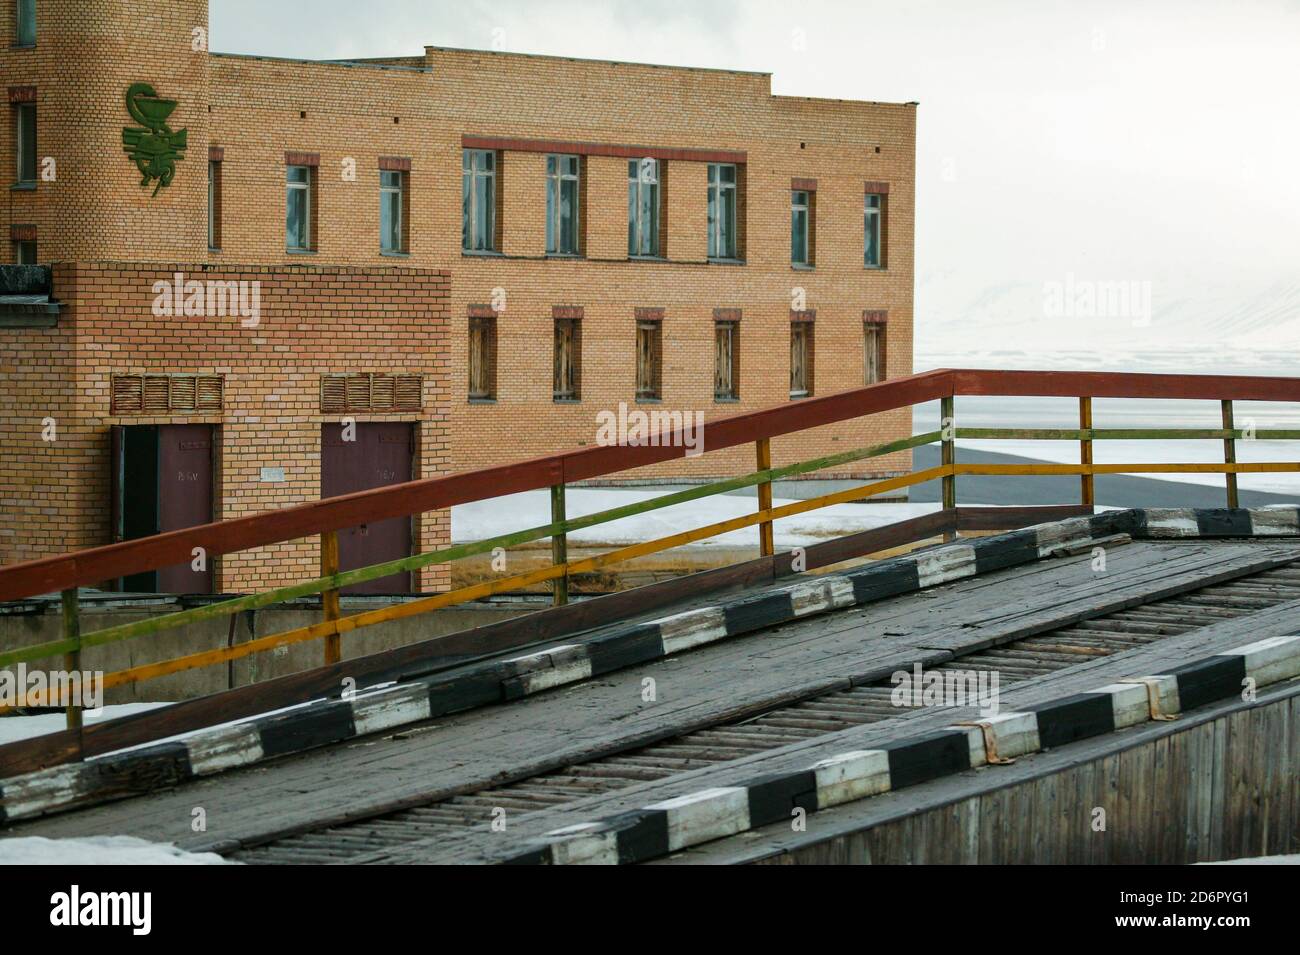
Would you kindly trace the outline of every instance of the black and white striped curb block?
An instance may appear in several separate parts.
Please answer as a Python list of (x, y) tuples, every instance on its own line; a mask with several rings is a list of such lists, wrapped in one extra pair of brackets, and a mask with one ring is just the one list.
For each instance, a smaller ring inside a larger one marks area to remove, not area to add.
[[(1187, 536), (1164, 532), (1165, 527), (1185, 527), (1185, 514), (1193, 514), (1191, 526), (1197, 527), (1197, 511), (1128, 511), (1105, 512), (931, 548), (841, 572), (810, 577), (712, 606), (688, 610), (647, 622), (611, 625), (578, 642), (557, 645), (509, 659), (484, 661), (399, 685), (366, 690), (349, 699), (313, 701), (279, 713), (195, 733), (178, 741), (132, 749), (0, 781), (0, 823), (117, 798), (437, 717), (520, 698), (809, 616), (898, 596), (1095, 544), (1123, 533), (1141, 534), (1147, 515), (1155, 515), (1153, 536)], [(1228, 518), (1205, 518), (1205, 525), (1260, 526), (1275, 536), (1297, 509), (1227, 512)]]
[(599, 820), (557, 829), (528, 844), (503, 854), (496, 861), (507, 864), (627, 864), (662, 857), (678, 850), (779, 822), (789, 823), (797, 810), (812, 812), (1063, 745), (1143, 723), (1154, 717), (1147, 686), (1160, 685), (1159, 713), (1168, 716), (1243, 692), (1248, 680), (1258, 687), (1300, 676), (1300, 634), (1266, 639), (1177, 667), (1163, 674), (1115, 683), (1090, 691), (887, 743), (878, 749), (851, 751), (816, 762), (806, 769), (763, 776), (732, 786), (708, 788)]
[(1134, 511), (1133, 536), (1152, 539), (1171, 538), (1220, 538), (1294, 536), (1300, 535), (1300, 508), (1286, 506), (1282, 507), (1223, 509), (1147, 509)]

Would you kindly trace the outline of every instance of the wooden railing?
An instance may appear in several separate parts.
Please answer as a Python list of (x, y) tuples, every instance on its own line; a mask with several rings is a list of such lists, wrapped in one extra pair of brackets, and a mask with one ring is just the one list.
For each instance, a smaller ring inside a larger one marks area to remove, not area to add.
[[(105, 674), (104, 689), (222, 663), (294, 643), (322, 639), (325, 664), (341, 660), (341, 636), (354, 630), (549, 581), (556, 604), (566, 602), (570, 576), (756, 525), (763, 556), (774, 553), (774, 520), (939, 479), (944, 511), (956, 509), (956, 479), (964, 475), (1079, 475), (1081, 504), (1094, 505), (1094, 475), (1117, 473), (1224, 473), (1227, 506), (1237, 506), (1236, 474), (1248, 472), (1298, 472), (1298, 462), (1238, 463), (1235, 443), (1248, 435), (1234, 426), (1233, 401), (1300, 401), (1300, 379), (1283, 378), (1018, 371), (937, 370), (850, 391), (712, 421), (703, 430), (702, 453), (753, 443), (757, 470), (577, 518), (566, 517), (565, 486), (683, 456), (688, 444), (680, 433), (654, 444), (601, 446), (464, 474), (421, 480), (0, 568), (0, 602), (58, 590), (62, 595), (62, 639), (0, 653), (0, 668), (63, 655), (66, 670), (79, 670), (81, 651), (320, 593), (324, 617), (320, 622), (222, 648), (184, 655)], [(321, 541), (321, 576), (295, 584), (87, 633), (80, 633), (77, 587), (189, 561), (196, 546), (213, 557), (317, 534)], [(338, 571), (337, 531), (349, 527), (545, 487), (551, 492), (552, 520), (547, 524), (345, 572)], [(549, 566), (347, 616), (339, 614), (339, 588), (549, 538), (553, 546)], [(758, 506), (752, 513), (580, 559), (568, 558), (567, 534), (665, 507), (749, 487), (757, 488)], [(936, 400), (941, 404), (941, 430), (772, 468), (771, 440), (779, 436)], [(774, 507), (771, 482), (819, 472), (936, 442), (942, 446), (940, 466)], [(975, 395), (1078, 398), (1080, 427), (1073, 429), (956, 428), (954, 398)], [(1222, 403), (1222, 429), (1097, 429), (1091, 426), (1093, 398), (1213, 399)], [(1095, 464), (1092, 453), (1095, 440), (1209, 439), (1223, 442), (1224, 463), (1149, 463)], [(956, 462), (955, 441), (960, 438), (1078, 441), (1080, 464), (973, 464)], [(1250, 437), (1277, 440), (1300, 440), (1300, 430), (1253, 430)], [(80, 714), (72, 701), (67, 702), (69, 728), (79, 726)], [(55, 702), (44, 696), (26, 701), (29, 706)]]

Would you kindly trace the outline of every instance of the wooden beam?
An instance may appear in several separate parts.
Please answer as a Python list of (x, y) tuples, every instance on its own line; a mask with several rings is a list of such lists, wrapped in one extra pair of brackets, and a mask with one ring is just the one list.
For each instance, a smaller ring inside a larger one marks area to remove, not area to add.
[[(562, 530), (552, 536), (552, 565), (562, 568), (563, 572), (552, 580), (552, 601), (554, 606), (561, 606), (568, 603), (569, 593), (569, 576), (567, 570), (567, 536)], [(566, 520), (565, 485), (561, 483), (552, 486), (550, 490), (552, 524), (563, 527)]]
[[(774, 542), (774, 531), (772, 523), (768, 521), (759, 524), (760, 555), (771, 556), (775, 553)], [(755, 443), (757, 467), (758, 471), (768, 471), (771, 467), (771, 456), (770, 439), (761, 437)], [(772, 506), (772, 487), (769, 480), (757, 485), (758, 505), (760, 511), (770, 510)]]
[[(1091, 509), (1095, 503), (1095, 477), (1090, 473), (1085, 473), (1080, 476), (1081, 486), (1081, 503)], [(1079, 423), (1081, 431), (1090, 432), (1092, 428), (1092, 397), (1079, 397)], [(1080, 464), (1089, 468), (1093, 463), (1093, 451), (1091, 438), (1080, 439)]]
[[(1230, 472), (1225, 475), (1227, 502), (1229, 508), (1239, 508), (1238, 481), (1236, 474)], [(1233, 401), (1225, 398), (1221, 403), (1222, 422), (1225, 430), (1235, 436)], [(1236, 453), (1235, 438), (1228, 437), (1224, 439), (1224, 459), (1226, 464), (1236, 464)]]
[[(320, 571), (322, 578), (333, 577), (339, 573), (339, 547), (337, 531), (325, 531), (320, 536)], [(335, 587), (322, 591), (322, 604), (323, 618), (326, 623), (338, 621), (340, 617), (339, 589)], [(341, 637), (337, 629), (325, 635), (323, 661), (327, 665), (338, 663), (341, 659)]]
[[(61, 592), (62, 630), (64, 640), (73, 644), (74, 648), (64, 655), (64, 668), (70, 695), (64, 700), (67, 730), (80, 731), (82, 727), (82, 710), (79, 701), (74, 698), (71, 688), (80, 685), (81, 655), (78, 593), (74, 587)], [(74, 682), (73, 675), (78, 675)]]
[[(943, 436), (941, 448), (941, 462), (945, 469), (942, 485), (942, 505), (945, 511), (953, 511), (956, 507), (955, 473), (953, 469), (955, 462), (955, 402), (953, 396), (945, 396), (940, 399), (941, 413), (941, 432)], [(944, 533), (944, 541), (954, 540), (956, 536), (955, 529)]]

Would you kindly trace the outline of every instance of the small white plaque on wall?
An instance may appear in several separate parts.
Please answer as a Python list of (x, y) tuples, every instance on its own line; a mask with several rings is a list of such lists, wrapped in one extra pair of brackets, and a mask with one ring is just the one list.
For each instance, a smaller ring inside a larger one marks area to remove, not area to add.
[(262, 467), (260, 471), (260, 478), (261, 482), (274, 483), (281, 483), (285, 481), (285, 472), (283, 467)]

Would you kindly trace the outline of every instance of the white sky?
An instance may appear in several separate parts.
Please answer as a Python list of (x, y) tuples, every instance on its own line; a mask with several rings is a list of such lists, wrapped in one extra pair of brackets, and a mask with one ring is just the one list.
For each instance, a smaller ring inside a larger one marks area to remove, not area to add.
[[(1043, 283), (1079, 280), (1153, 282), (1155, 321), (1123, 331), (1126, 343), (1151, 350), (1218, 338), (1222, 313), (1239, 312), (1240, 347), (1300, 352), (1300, 293), (1300, 271), (1300, 0), (1263, 2), (996, 0), (914, 0), (883, 2), (661, 0), (605, 3), (533, 0), (458, 0), (454, 2), (315, 0), (308, 6), (251, 0), (211, 0), (212, 48), (219, 51), (325, 58), (421, 53), (424, 44), (767, 71), (776, 93), (919, 103), (917, 175), (917, 350), (940, 353), (988, 340), (987, 321), (1008, 321), (997, 334), (1017, 338), (1038, 358), (1057, 349), (1094, 347), (1097, 332), (1072, 322), (1042, 320)], [(1279, 298), (1289, 301), (1280, 314), (1263, 314)]]

